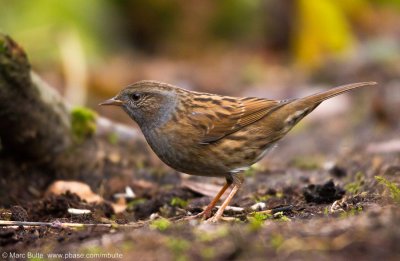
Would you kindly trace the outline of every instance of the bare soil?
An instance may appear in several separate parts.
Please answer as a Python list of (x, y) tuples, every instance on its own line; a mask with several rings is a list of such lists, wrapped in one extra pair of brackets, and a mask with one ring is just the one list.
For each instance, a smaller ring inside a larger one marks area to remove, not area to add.
[[(400, 209), (398, 203), (394, 202), (388, 189), (376, 181), (375, 176), (381, 176), (399, 185), (400, 179), (400, 155), (398, 151), (367, 152), (367, 147), (376, 142), (385, 142), (395, 138), (399, 132), (388, 129), (384, 132), (385, 139), (380, 138), (383, 133), (359, 133), (357, 142), (355, 137), (344, 150), (338, 149), (337, 142), (353, 136), (354, 132), (346, 134), (327, 130), (332, 127), (319, 122), (311, 122), (281, 143), (280, 147), (274, 150), (268, 158), (251, 171), (246, 172), (245, 184), (231, 205), (244, 208), (240, 211), (226, 210), (224, 220), (217, 224), (212, 224), (198, 220), (180, 220), (180, 218), (200, 212), (211, 198), (198, 191), (187, 188), (184, 181), (217, 188), (225, 182), (219, 179), (192, 177), (164, 168), (158, 171), (143, 170), (133, 177), (134, 182), (129, 184), (138, 196), (128, 201), (128, 209), (116, 215), (109, 203), (91, 204), (71, 193), (55, 196), (24, 197), (22, 191), (10, 191), (14, 204), (2, 208), (0, 212), (1, 220), (52, 222), (52, 225), (34, 226), (16, 226), (0, 227), (0, 252), (13, 253), (75, 253), (104, 254), (103, 259), (107, 259), (106, 254), (120, 254), (124, 260), (284, 260), (292, 259), (301, 260), (347, 260), (351, 258), (359, 260), (398, 260), (400, 256), (398, 244), (400, 237)], [(272, 211), (268, 214), (255, 214), (251, 207), (258, 202), (265, 203), (265, 208)], [(89, 209), (92, 213), (83, 215), (70, 215), (67, 208)], [(76, 228), (60, 226), (62, 222), (99, 225)], [(105, 193), (105, 197), (112, 201), (112, 195)], [(121, 183), (113, 182), (114, 186), (121, 188)], [(107, 227), (100, 224), (112, 224)], [(324, 133), (331, 134), (327, 138)]]

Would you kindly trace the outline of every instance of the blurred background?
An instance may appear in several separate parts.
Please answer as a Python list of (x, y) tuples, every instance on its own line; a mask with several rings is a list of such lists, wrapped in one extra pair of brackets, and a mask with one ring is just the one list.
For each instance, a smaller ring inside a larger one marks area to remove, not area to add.
[[(71, 110), (72, 135), (79, 134), (64, 150), (59, 153), (59, 139), (34, 154), (38, 159), (34, 164), (0, 153), (0, 219), (56, 222), (49, 227), (16, 226), (0, 235), (0, 246), (12, 246), (3, 254), (12, 253), (16, 247), (22, 254), (30, 247), (52, 253), (82, 253), (86, 247), (93, 253), (107, 253), (99, 251), (106, 245), (133, 256), (123, 256), (129, 261), (139, 256), (151, 260), (171, 251), (176, 257), (169, 260), (229, 260), (233, 259), (250, 260), (249, 256), (266, 256), (280, 259), (327, 259), (326, 252), (340, 260), (350, 257), (375, 257), (385, 260), (381, 255), (398, 253), (399, 227), (399, 212), (388, 203), (389, 187), (393, 200), (396, 185), (389, 182), (385, 191), (373, 176), (383, 176), (400, 183), (400, 0), (14, 0), (0, 0), (0, 32), (10, 35), (26, 51), (34, 71), (54, 88), (73, 106), (87, 107), (112, 120), (111, 126), (120, 126), (114, 122), (126, 123), (135, 136), (120, 135), (112, 130), (90, 139), (97, 126), (92, 113), (86, 109)], [(263, 161), (244, 173), (246, 182), (233, 204), (249, 207), (256, 202), (264, 204), (267, 209), (277, 209), (290, 204), (289, 219), (281, 211), (273, 215), (277, 222), (267, 223), (262, 233), (255, 234), (270, 214), (249, 220), (250, 227), (240, 230), (242, 224), (236, 221), (231, 230), (206, 226), (200, 230), (192, 225), (156, 234), (149, 234), (148, 226), (135, 226), (130, 237), (115, 233), (118, 223), (181, 215), (208, 204), (224, 182), (222, 178), (188, 177), (166, 167), (155, 155), (146, 152), (148, 146), (132, 128), (138, 127), (120, 108), (100, 107), (99, 102), (114, 96), (127, 85), (145, 79), (167, 82), (187, 89), (233, 96), (252, 96), (280, 99), (300, 97), (336, 86), (355, 82), (376, 81), (378, 85), (353, 91), (325, 102), (296, 126)], [(324, 197), (346, 193), (346, 198), (331, 205), (308, 203), (302, 199), (307, 185), (307, 191), (315, 190)], [(86, 230), (67, 230), (60, 222), (109, 223), (112, 235), (106, 237), (96, 226)], [(72, 217), (69, 207), (85, 210), (90, 206), (71, 193), (62, 194), (69, 190), (80, 194), (81, 199), (96, 203), (90, 215)], [(48, 136), (29, 130), (28, 138), (46, 140)], [(7, 110), (1, 110), (1, 116), (12, 116), (11, 122), (25, 123)], [(24, 140), (7, 128), (1, 128), (7, 137)], [(103, 202), (103, 198), (114, 202), (113, 209), (125, 212), (115, 217), (108, 202)], [(52, 181), (83, 181), (65, 184), (64, 190)], [(23, 154), (32, 149), (22, 145), (14, 154)], [(0, 80), (8, 80), (0, 67)], [(308, 222), (325, 216), (322, 222)], [(60, 131), (54, 131), (54, 136), (65, 135)], [(283, 222), (291, 219), (298, 220), (292, 224)], [(10, 203), (10, 212), (2, 208)], [(184, 259), (186, 249), (190, 256)], [(53, 193), (60, 197), (47, 197)], [(26, 127), (29, 123), (16, 125)]]
[[(381, 126), (398, 126), (396, 107), (400, 99), (399, 85), (400, 65), (400, 0), (229, 0), (207, 1), (183, 0), (118, 1), (102, 0), (80, 0), (57, 1), (50, 0), (22, 1), (0, 0), (0, 30), (10, 35), (26, 49), (34, 69), (72, 104), (90, 107), (118, 121), (131, 122), (122, 112), (98, 107), (99, 102), (114, 95), (123, 87), (138, 80), (149, 79), (167, 82), (189, 89), (235, 96), (256, 96), (274, 98), (298, 97), (322, 88), (358, 81), (376, 81), (380, 83), (380, 89), (368, 89), (369, 95), (367, 109)], [(326, 107), (324, 116), (330, 111), (340, 111), (350, 103), (342, 100), (342, 106), (337, 106), (338, 102)]]

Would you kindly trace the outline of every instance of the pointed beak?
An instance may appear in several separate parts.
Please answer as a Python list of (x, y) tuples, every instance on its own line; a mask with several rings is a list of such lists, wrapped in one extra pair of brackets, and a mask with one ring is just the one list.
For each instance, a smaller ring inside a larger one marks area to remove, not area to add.
[(119, 100), (114, 97), (99, 104), (101, 106), (106, 105), (110, 105), (121, 106), (125, 103), (123, 101)]

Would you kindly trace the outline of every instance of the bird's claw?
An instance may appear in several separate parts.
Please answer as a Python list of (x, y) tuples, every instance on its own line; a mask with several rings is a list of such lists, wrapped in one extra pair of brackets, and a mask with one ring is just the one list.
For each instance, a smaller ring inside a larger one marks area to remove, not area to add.
[(220, 218), (219, 218), (215, 216), (212, 217), (206, 220), (206, 223), (216, 223), (220, 221)]
[(179, 219), (178, 221), (185, 221), (199, 219), (200, 217), (201, 221), (204, 221), (208, 223), (214, 223), (219, 221), (221, 219), (217, 217), (214, 215), (213, 217), (211, 211), (203, 211), (195, 215), (187, 216), (184, 217)]

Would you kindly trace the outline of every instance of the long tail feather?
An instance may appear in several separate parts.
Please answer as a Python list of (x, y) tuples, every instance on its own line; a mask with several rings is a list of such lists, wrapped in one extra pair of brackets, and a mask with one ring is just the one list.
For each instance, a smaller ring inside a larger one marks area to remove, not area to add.
[(362, 82), (358, 83), (354, 83), (340, 86), (329, 90), (314, 94), (311, 95), (303, 98), (297, 99), (287, 105), (292, 106), (293, 106), (297, 109), (294, 110), (304, 110), (310, 107), (315, 107), (319, 104), (325, 100), (332, 98), (336, 96), (357, 88), (374, 85), (378, 83), (375, 82)]
[(283, 106), (280, 112), (283, 113), (281, 116), (286, 122), (289, 127), (286, 132), (308, 114), (311, 112), (323, 101), (346, 92), (360, 87), (374, 85), (377, 83), (373, 82), (362, 82), (360, 83), (355, 83), (341, 86), (322, 92), (318, 93), (302, 98), (294, 100), (290, 102)]
[(340, 86), (326, 91), (311, 95), (301, 99), (302, 101), (307, 103), (310, 102), (316, 104), (314, 103), (319, 103), (325, 100), (329, 99), (333, 97), (341, 94), (348, 91), (361, 87), (373, 85), (378, 84), (375, 82), (361, 82), (359, 83), (354, 83)]

